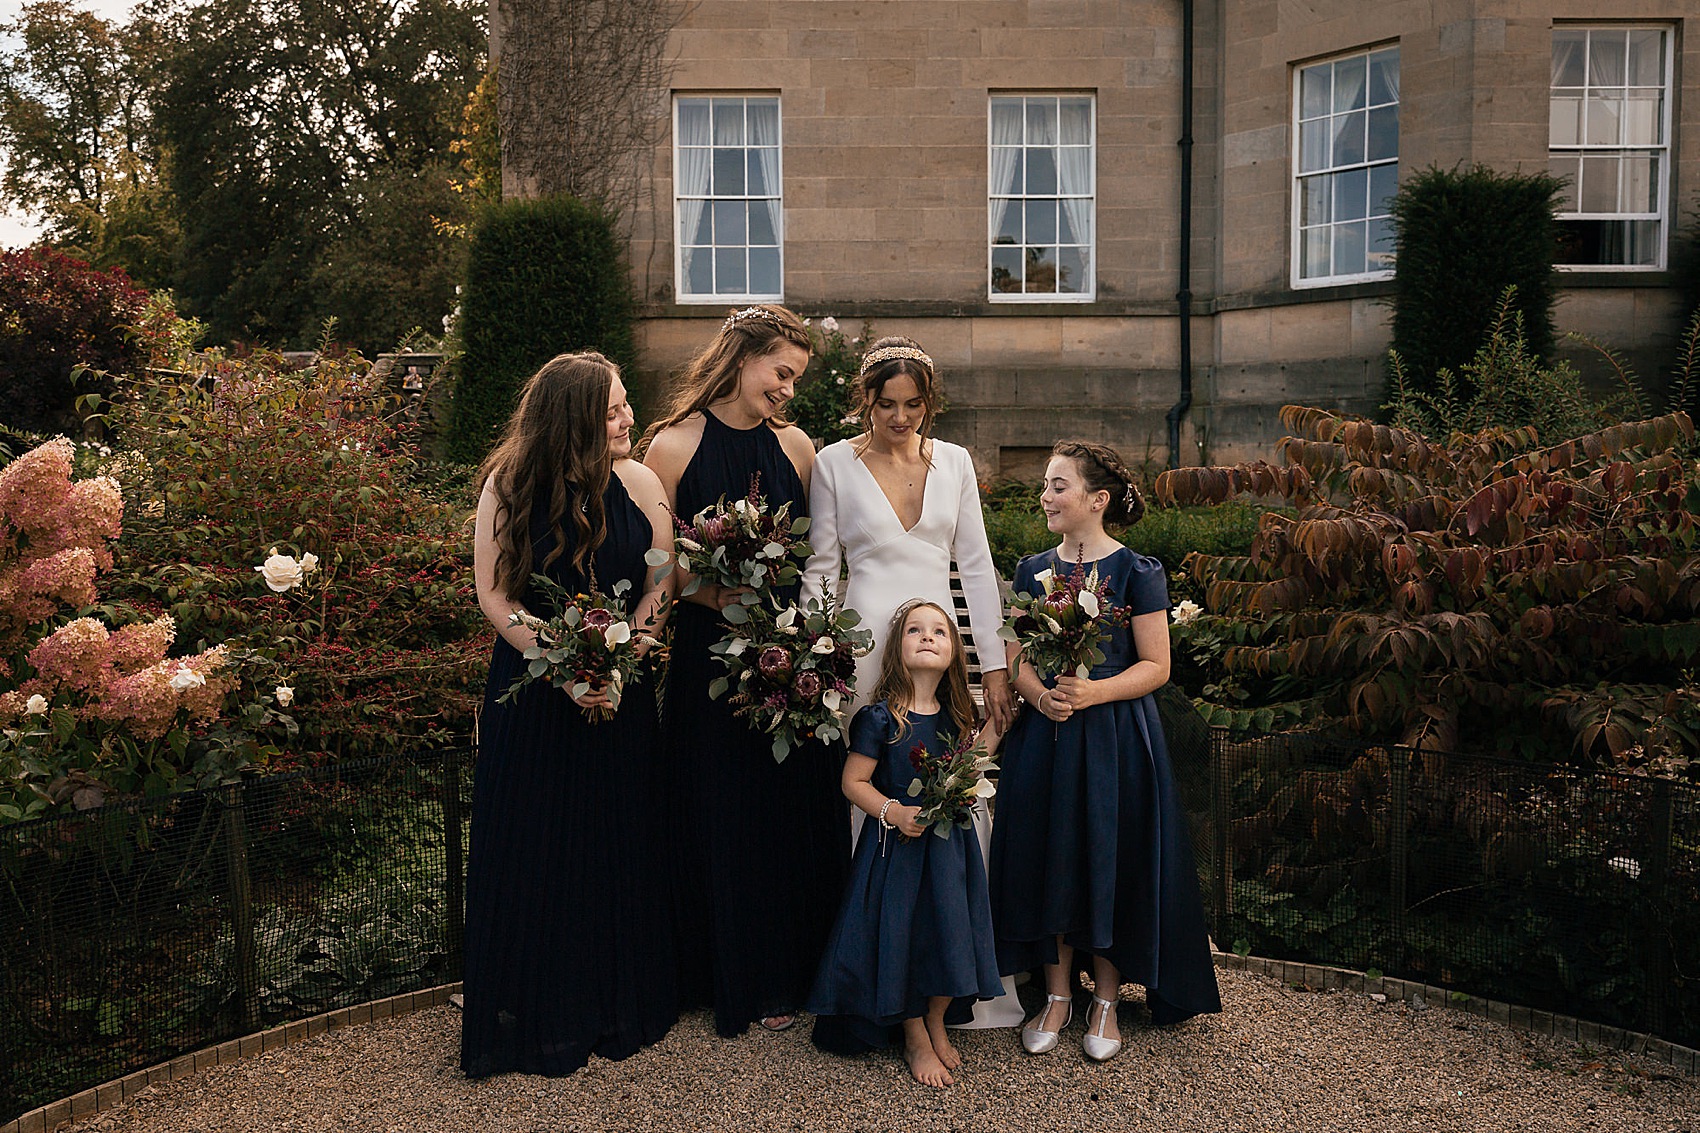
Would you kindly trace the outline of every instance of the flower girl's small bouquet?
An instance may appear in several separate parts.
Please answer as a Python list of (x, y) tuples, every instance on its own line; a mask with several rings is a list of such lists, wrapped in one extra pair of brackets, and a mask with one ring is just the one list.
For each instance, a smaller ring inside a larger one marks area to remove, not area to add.
[(1069, 575), (1059, 578), (1050, 569), (1035, 576), (1042, 588), (1040, 595), (1016, 594), (1011, 604), (1011, 614), (997, 636), (1020, 646), (1016, 667), (1024, 660), (1033, 666), (1041, 678), (1070, 674), (1086, 677), (1092, 667), (1106, 659), (1101, 646), (1112, 628), (1130, 624), (1127, 608), (1113, 605), (1108, 599), (1108, 584), (1095, 569), (1089, 573), (1079, 561)]
[(772, 735), (772, 751), (776, 762), (782, 762), (801, 739), (818, 738), (829, 743), (843, 736), (843, 710), (854, 697), (855, 662), (872, 648), (872, 632), (859, 626), (860, 616), (853, 610), (838, 606), (830, 600), (809, 602), (806, 610), (793, 605), (776, 614), (764, 606), (730, 607), (746, 615), (725, 639), (710, 646), (729, 672), (711, 681), (708, 694), (716, 700), (729, 692), (735, 715), (746, 719), (752, 729)]
[(995, 785), (984, 776), (986, 772), (997, 768), (977, 731), (942, 752), (934, 753), (922, 744), (916, 744), (910, 751), (910, 763), (916, 774), (907, 790), (908, 797), (918, 800), (920, 811), (915, 820), (919, 825), (930, 827), (935, 835), (948, 839), (953, 828), (968, 828), (972, 826), (974, 812), (982, 800), (996, 795)]
[(583, 709), (592, 723), (611, 720), (618, 710), (626, 683), (634, 677), (642, 661), (636, 647), (645, 640), (654, 647), (656, 639), (635, 629), (623, 601), (631, 582), (623, 579), (615, 583), (608, 595), (598, 591), (568, 595), (563, 587), (547, 576), (533, 575), (533, 586), (551, 596), (557, 611), (548, 618), (515, 611), (509, 624), (526, 626), (536, 634), (537, 643), (522, 653), (528, 665), (497, 700), (505, 703), (531, 682), (541, 679), (577, 698), (597, 688), (606, 693), (608, 703)]
[[(791, 519), (789, 502), (773, 510), (759, 491), (760, 473), (752, 476), (747, 496), (728, 503), (725, 496), (687, 521), (675, 517), (675, 545), (679, 561), (693, 576), (680, 595), (686, 597), (708, 580), (727, 588), (747, 587), (751, 592), (740, 599), (745, 606), (758, 605), (777, 588), (797, 582), (801, 564), (813, 551), (803, 536), (810, 524), (808, 516)], [(647, 553), (646, 560), (652, 567), (664, 565), (666, 553), (657, 549)]]

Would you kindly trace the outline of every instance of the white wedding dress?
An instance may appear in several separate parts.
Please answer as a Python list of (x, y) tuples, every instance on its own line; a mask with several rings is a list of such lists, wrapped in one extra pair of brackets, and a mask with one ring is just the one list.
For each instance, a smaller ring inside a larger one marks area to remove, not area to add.
[[(963, 447), (934, 438), (919, 520), (907, 531), (871, 471), (858, 459), (853, 441), (839, 441), (824, 448), (817, 456), (810, 488), (811, 525), (807, 536), (814, 550), (805, 567), (803, 599), (817, 599), (838, 583), (841, 562), (849, 567), (843, 605), (857, 611), (874, 636), (874, 647), (857, 663), (855, 700), (845, 713), (846, 720), (870, 700), (892, 616), (909, 599), (925, 598), (955, 616), (950, 584), (950, 563), (956, 561), (982, 672), (1007, 668), (998, 632), (1003, 618), (998, 576), (991, 557), (972, 459)], [(1009, 976), (1003, 979), (1005, 995), (976, 1005), (972, 1027), (1017, 1027), (1024, 1019)], [(989, 821), (982, 811), (975, 822), (984, 861), (989, 859)], [(852, 807), (853, 845), (865, 815)]]

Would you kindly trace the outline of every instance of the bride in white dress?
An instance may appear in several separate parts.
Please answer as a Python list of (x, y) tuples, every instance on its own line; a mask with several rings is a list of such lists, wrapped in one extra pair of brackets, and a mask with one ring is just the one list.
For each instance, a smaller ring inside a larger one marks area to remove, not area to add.
[[(869, 699), (891, 617), (908, 600), (922, 597), (951, 611), (950, 566), (957, 563), (981, 670), (981, 685), (990, 724), (1006, 732), (1014, 717), (1005, 657), (997, 633), (1003, 621), (999, 582), (986, 535), (974, 466), (967, 449), (929, 436), (939, 401), (937, 377), (931, 360), (912, 339), (892, 336), (874, 342), (865, 356), (858, 380), (865, 433), (827, 446), (817, 455), (810, 491), (810, 541), (814, 552), (804, 568), (803, 599), (818, 598), (838, 581), (841, 563), (849, 568), (843, 604), (858, 612), (875, 637), (873, 649), (857, 663), (856, 700), (845, 713), (847, 719)], [(974, 1026), (1018, 1026), (1024, 1019), (1007, 976), (1005, 996), (976, 1005)], [(976, 821), (983, 853), (988, 852), (989, 822)]]

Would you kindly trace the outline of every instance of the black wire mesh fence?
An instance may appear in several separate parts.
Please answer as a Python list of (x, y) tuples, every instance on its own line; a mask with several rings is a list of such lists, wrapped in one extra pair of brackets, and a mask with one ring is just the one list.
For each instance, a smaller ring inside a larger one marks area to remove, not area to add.
[(1686, 1046), (1700, 1044), (1700, 789), (1678, 782), (1479, 757), (1279, 735), (1236, 743), (1218, 731), (1201, 743), (1196, 729), (1174, 746), (1213, 937), (1219, 949), (1365, 970), (1652, 1034)]
[[(1188, 813), (1213, 937), (1223, 949), (1374, 971), (1700, 1044), (1700, 791), (1683, 783), (1281, 735), (1241, 743), (1206, 727), (1181, 694), (1169, 691), (1162, 702), (1173, 764)], [(464, 866), (473, 751), (458, 749), (363, 761), (0, 828), (0, 1120), (163, 1060), (282, 1022), (459, 978)]]
[(0, 829), (0, 1121), (83, 1089), (196, 1049), (290, 1020), (458, 978), (466, 815), (470, 814), (471, 750), (461, 749), (369, 760), (245, 782), (238, 786), (124, 804)]

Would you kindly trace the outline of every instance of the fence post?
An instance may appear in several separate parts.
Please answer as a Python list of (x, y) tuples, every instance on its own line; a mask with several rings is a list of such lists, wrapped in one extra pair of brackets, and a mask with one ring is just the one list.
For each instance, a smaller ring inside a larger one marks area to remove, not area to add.
[(1644, 1029), (1651, 1034), (1666, 1035), (1669, 1021), (1669, 1001), (1671, 989), (1669, 923), (1667, 879), (1674, 832), (1674, 796), (1671, 781), (1657, 778), (1652, 785), (1649, 856), (1643, 871), (1647, 895), (1643, 918), (1646, 981)]
[(444, 824), (445, 868), (445, 936), (451, 971), (458, 977), (462, 967), (464, 924), (464, 882), (461, 867), (463, 853), (460, 761), (463, 751), (457, 747), (444, 750), (442, 807)]
[(1233, 941), (1223, 939), (1233, 907), (1233, 867), (1230, 851), (1230, 789), (1225, 732), (1212, 728), (1209, 734), (1209, 754), (1213, 921), (1218, 947), (1233, 948)]
[(1388, 754), (1390, 778), (1389, 883), (1391, 946), (1389, 965), (1390, 970), (1403, 970), (1406, 964), (1407, 930), (1406, 920), (1409, 855), (1409, 796), (1411, 763), (1410, 752), (1402, 747), (1391, 747)]
[(253, 910), (251, 877), (248, 864), (247, 835), (241, 784), (233, 784), (224, 792), (223, 813), (226, 883), (229, 900), (238, 996), (237, 1005), (240, 1033), (246, 1034), (258, 1030), (260, 1021), (258, 999), (258, 963)]

